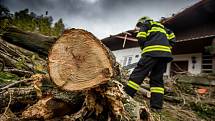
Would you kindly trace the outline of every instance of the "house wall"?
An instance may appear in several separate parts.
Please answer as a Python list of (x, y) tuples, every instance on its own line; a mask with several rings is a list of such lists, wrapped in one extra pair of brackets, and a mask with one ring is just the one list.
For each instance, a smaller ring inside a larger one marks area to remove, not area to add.
[[(201, 68), (202, 64), (202, 54), (200, 53), (195, 53), (191, 54), (188, 54), (174, 55), (174, 60), (172, 61), (188, 61), (188, 72), (190, 72), (192, 74), (200, 74), (201, 72), (202, 66)], [(126, 66), (124, 65), (123, 64), (123, 60), (124, 62), (125, 57), (132, 57), (131, 64), (134, 63), (138, 62), (141, 56), (141, 51), (139, 47), (135, 47), (137, 48), (132, 48), (120, 50), (112, 51), (116, 58), (117, 63), (118, 62), (123, 66)], [(171, 63), (168, 63), (167, 68), (167, 70), (165, 74), (163, 75), (170, 75), (170, 73)], [(192, 61), (192, 57), (195, 56), (196, 58), (195, 68), (193, 70), (192, 65), (193, 67)], [(125, 64), (128, 65), (128, 63)], [(138, 58), (137, 56), (138, 54)]]
[[(186, 54), (176, 55), (173, 56), (174, 58), (173, 62), (174, 61), (188, 61), (188, 72), (190, 72), (192, 74), (199, 74), (201, 73), (202, 65), (202, 54), (200, 53), (194, 53), (190, 54)], [(171, 63), (169, 63), (167, 67), (166, 75), (170, 75), (170, 73)], [(193, 67), (192, 58), (192, 57), (196, 57), (196, 59), (195, 68), (191, 68)]]
[(138, 62), (141, 56), (141, 51), (139, 47), (134, 47), (136, 48), (132, 48), (124, 49), (120, 50), (112, 51), (116, 58), (117, 63), (118, 62), (123, 66), (128, 65), (128, 60), (126, 64), (123, 64), (125, 58), (128, 57), (132, 57), (131, 64), (134, 63)]

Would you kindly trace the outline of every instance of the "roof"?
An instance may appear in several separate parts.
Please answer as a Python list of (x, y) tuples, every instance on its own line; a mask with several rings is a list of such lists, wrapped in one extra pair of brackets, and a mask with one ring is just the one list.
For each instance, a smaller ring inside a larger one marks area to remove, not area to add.
[[(215, 0), (201, 0), (201, 1), (186, 9), (179, 13), (178, 13), (171, 17), (165, 20), (163, 23), (166, 27), (171, 29), (172, 30), (173, 30), (176, 35), (177, 41), (177, 46), (176, 50), (173, 50), (174, 53), (180, 53), (182, 52), (180, 48), (181, 48), (185, 43), (188, 48), (184, 48), (184, 50), (188, 51), (190, 50), (190, 47), (194, 47), (191, 45), (194, 45), (199, 49), (201, 50), (205, 48), (202, 46), (206, 46), (210, 44), (212, 39), (209, 38), (215, 38)], [(134, 30), (128, 30), (128, 31), (120, 33), (115, 35), (111, 35), (110, 37), (105, 38), (102, 40), (104, 44), (112, 50), (116, 50), (135, 47), (138, 47), (138, 43), (134, 41), (135, 37)], [(125, 37), (126, 35), (126, 43), (124, 47), (125, 48), (123, 48)], [(194, 41), (196, 40), (200, 40), (198, 42)], [(196, 51), (198, 51), (197, 48)]]
[[(137, 41), (134, 34), (135, 34), (133, 30), (129, 30), (125, 32), (124, 32), (114, 35), (110, 35), (110, 36), (103, 39), (102, 40), (103, 44), (105, 44), (109, 49), (113, 51), (116, 50), (124, 49), (129, 48), (137, 47), (139, 46), (137, 42), (135, 41)], [(126, 37), (126, 41), (125, 39)]]
[(185, 41), (194, 40), (194, 39), (198, 40), (199, 39), (206, 38), (210, 37), (215, 36), (215, 0), (202, 0), (190, 7), (163, 21), (163, 24), (168, 28), (172, 30), (173, 30), (176, 35), (177, 39), (178, 42)]
[(196, 26), (200, 24), (202, 24), (206, 22), (214, 22), (215, 18), (215, 0), (201, 0), (201, 1), (188, 8), (177, 14), (169, 18), (162, 23), (169, 28), (174, 30), (187, 28), (189, 27)]

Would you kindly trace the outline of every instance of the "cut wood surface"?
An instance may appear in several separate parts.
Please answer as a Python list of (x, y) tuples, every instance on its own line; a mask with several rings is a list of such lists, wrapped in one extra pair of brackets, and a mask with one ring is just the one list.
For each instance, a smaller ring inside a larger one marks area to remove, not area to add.
[(52, 80), (55, 84), (65, 90), (71, 90), (69, 91), (77, 90), (81, 90), (90, 88), (100, 85), (98, 84), (106, 83), (114, 74), (113, 62), (115, 61), (111, 58), (110, 54), (107, 48), (95, 37), (91, 33), (84, 30), (78, 29), (71, 29), (65, 31), (63, 35), (59, 38), (53, 46), (49, 54), (49, 73)]

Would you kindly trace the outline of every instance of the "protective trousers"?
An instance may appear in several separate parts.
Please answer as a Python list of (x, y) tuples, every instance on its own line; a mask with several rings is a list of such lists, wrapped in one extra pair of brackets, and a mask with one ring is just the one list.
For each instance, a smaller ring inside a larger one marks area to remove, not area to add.
[[(150, 81), (150, 90), (151, 94), (150, 103), (151, 108), (160, 109), (162, 109), (163, 103), (164, 88), (163, 75), (165, 73), (168, 61), (164, 60), (167, 58), (157, 57), (151, 57), (143, 56), (139, 61), (136, 68), (135, 68), (130, 76), (129, 80), (128, 80), (127, 84), (124, 89), (126, 93), (132, 97), (133, 97), (135, 93), (139, 90), (140, 86), (139, 85), (141, 84), (145, 77), (149, 75)], [(149, 74), (150, 72), (150, 76)]]

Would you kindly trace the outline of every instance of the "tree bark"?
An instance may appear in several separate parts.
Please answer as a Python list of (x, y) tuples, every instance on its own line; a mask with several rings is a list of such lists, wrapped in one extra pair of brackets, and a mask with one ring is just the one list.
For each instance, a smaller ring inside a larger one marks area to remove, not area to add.
[(13, 27), (9, 27), (6, 32), (2, 35), (2, 38), (6, 41), (15, 45), (22, 47), (26, 49), (37, 53), (42, 55), (46, 56), (48, 55), (48, 51), (52, 45), (56, 40), (56, 38), (54, 37), (50, 37), (35, 33), (30, 32), (26, 32), (22, 31), (17, 28)]
[(10, 100), (11, 98), (11, 102), (10, 105), (13, 105), (14, 103), (18, 103), (33, 104), (37, 101), (36, 98), (37, 98), (35, 90), (32, 88), (9, 88), (8, 90), (0, 92), (0, 108), (6, 107), (8, 104), (8, 103)]

